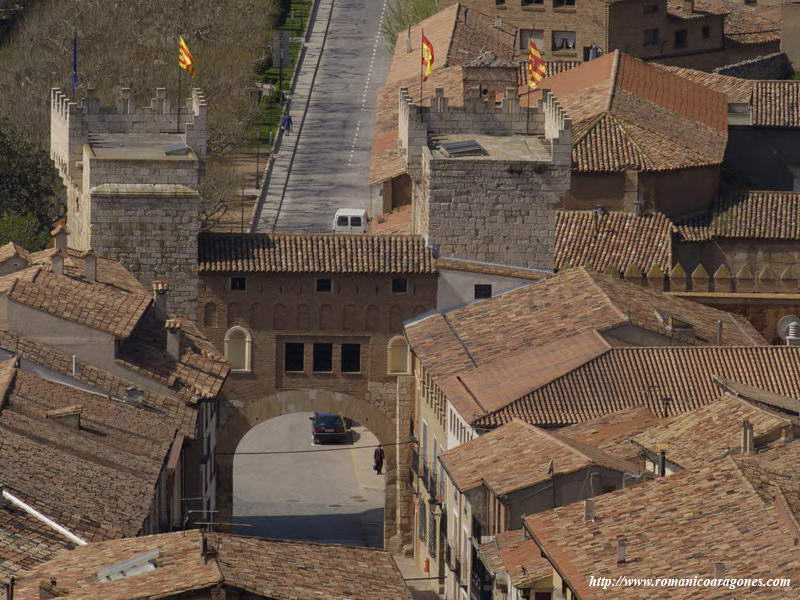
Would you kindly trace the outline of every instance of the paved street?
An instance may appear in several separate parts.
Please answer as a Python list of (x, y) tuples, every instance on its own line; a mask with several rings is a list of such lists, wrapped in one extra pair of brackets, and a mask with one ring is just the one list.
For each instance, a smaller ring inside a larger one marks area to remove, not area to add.
[(377, 443), (376, 438), (362, 426), (353, 427), (354, 445), (329, 444), (314, 446), (311, 441), (309, 413), (295, 413), (268, 420), (250, 431), (240, 443), (237, 452), (293, 451), (306, 450), (335, 450), (330, 452), (310, 452), (305, 454), (237, 455), (234, 462), (234, 519), (237, 533), (275, 538), (298, 539), (359, 545), (383, 546), (384, 477), (376, 475), (372, 469), (372, 448), (363, 448)]
[[(335, 0), (325, 45), (286, 187), (280, 211), (275, 220), (274, 191), (270, 190), (269, 205), (265, 207), (257, 230), (266, 231), (274, 221), (276, 231), (329, 231), (333, 215), (338, 207), (360, 207), (370, 211), (369, 160), (376, 89), (384, 83), (390, 60), (390, 55), (380, 34), (380, 25), (388, 0)], [(292, 102), (294, 110), (299, 110), (301, 105), (298, 98)], [(296, 124), (300, 115), (294, 113)]]

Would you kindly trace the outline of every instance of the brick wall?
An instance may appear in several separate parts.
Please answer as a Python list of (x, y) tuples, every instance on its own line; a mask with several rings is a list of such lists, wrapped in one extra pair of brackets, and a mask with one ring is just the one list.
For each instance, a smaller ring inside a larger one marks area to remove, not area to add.
[(720, 67), (774, 53), (780, 50), (778, 41), (758, 45), (736, 46), (723, 49), (723, 50), (663, 58), (658, 59), (658, 63), (674, 66), (690, 68), (710, 72)]

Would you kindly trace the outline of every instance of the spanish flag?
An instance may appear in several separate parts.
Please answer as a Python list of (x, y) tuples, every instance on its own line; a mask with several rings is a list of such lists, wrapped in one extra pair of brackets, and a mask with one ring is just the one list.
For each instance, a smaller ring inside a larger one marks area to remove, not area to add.
[(179, 66), (188, 72), (193, 77), (195, 77), (195, 70), (193, 64), (193, 57), (185, 41), (181, 35), (179, 38)]
[(527, 78), (528, 85), (531, 89), (535, 89), (539, 83), (547, 74), (546, 64), (537, 48), (533, 39), (530, 39), (529, 46), (529, 54)]
[(422, 55), (423, 77), (423, 81), (426, 81), (431, 73), (432, 73), (435, 59), (434, 48), (431, 42), (425, 37), (424, 33), (422, 33)]

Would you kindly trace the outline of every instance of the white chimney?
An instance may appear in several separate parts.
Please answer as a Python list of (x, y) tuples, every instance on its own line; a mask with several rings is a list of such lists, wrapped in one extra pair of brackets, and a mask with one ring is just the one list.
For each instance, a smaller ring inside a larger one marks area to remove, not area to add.
[(800, 323), (791, 323), (788, 328), (786, 339), (786, 344), (792, 346), (800, 345)]
[(160, 319), (166, 319), (167, 315), (167, 304), (169, 285), (167, 281), (163, 280), (155, 280), (152, 285), (153, 289), (154, 309), (156, 316)]
[(714, 564), (714, 577), (718, 579), (724, 578), (726, 574), (726, 568), (724, 563), (719, 562)]
[(752, 423), (748, 420), (742, 420), (741, 439), (741, 454), (752, 454), (755, 452), (754, 447), (754, 429)]
[(494, 21), (494, 27), (498, 29), (502, 28), (502, 18), (499, 16), (495, 16)]
[(618, 544), (617, 549), (617, 562), (618, 564), (626, 562), (627, 538), (621, 537), (617, 539)]
[(182, 333), (179, 319), (168, 319), (165, 324), (165, 328), (167, 332), (167, 342), (166, 349), (168, 354), (178, 362), (180, 358), (180, 350)]
[(596, 506), (594, 501), (587, 498), (584, 502), (584, 522), (594, 522), (595, 518), (595, 510)]
[(85, 273), (86, 280), (93, 283), (97, 281), (97, 256), (91, 248), (86, 251), (83, 254)]
[(64, 275), (64, 250), (58, 249), (53, 255), (51, 260), (52, 272), (58, 275)]

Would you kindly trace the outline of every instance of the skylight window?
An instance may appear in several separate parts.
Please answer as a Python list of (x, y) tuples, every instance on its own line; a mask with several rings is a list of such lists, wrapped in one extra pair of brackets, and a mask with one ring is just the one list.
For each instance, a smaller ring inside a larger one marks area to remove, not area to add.
[(106, 583), (145, 573), (157, 569), (156, 560), (159, 555), (159, 550), (153, 550), (123, 561), (97, 571), (97, 575), (99, 582)]

